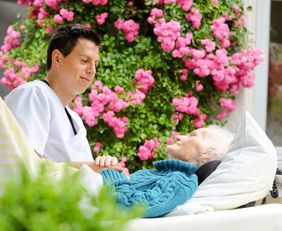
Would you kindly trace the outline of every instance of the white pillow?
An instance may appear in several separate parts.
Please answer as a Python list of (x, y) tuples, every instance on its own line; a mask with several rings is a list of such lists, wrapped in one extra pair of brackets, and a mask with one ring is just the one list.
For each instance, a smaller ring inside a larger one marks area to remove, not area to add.
[[(248, 112), (247, 112), (244, 120), (237, 132), (228, 152), (219, 166), (199, 187), (193, 197), (184, 204), (178, 207), (177, 209), (186, 213), (190, 214), (208, 211), (220, 210), (236, 208), (246, 203), (264, 198), (272, 187), (272, 184), (274, 179), (277, 166), (277, 160), (276, 151), (273, 145), (264, 132)], [(172, 213), (179, 213), (179, 211), (173, 211)]]

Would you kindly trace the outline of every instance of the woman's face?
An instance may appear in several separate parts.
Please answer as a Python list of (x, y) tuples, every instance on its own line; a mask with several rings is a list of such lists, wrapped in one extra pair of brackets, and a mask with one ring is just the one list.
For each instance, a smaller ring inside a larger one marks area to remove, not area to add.
[(184, 135), (177, 136), (174, 144), (168, 145), (166, 150), (167, 154), (170, 158), (182, 160), (192, 162), (197, 162), (195, 163), (199, 162), (197, 161), (201, 154), (206, 152), (208, 151), (206, 145), (206, 139), (210, 139), (214, 138), (214, 134), (215, 135), (213, 130), (209, 128), (201, 128), (196, 130), (195, 130), (188, 134)]

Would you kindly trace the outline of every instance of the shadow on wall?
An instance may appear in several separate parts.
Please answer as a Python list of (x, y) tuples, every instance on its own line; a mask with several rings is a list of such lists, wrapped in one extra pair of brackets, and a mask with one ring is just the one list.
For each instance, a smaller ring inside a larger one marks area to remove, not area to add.
[[(5, 37), (8, 26), (12, 24), (17, 21), (17, 13), (24, 7), (19, 6), (16, 2), (17, 1), (2, 1), (0, 0), (0, 47), (3, 43), (4, 37)], [(5, 96), (9, 91), (10, 90), (0, 83), (0, 96)], [(2, 78), (3, 74), (3, 69), (0, 69), (0, 78)]]

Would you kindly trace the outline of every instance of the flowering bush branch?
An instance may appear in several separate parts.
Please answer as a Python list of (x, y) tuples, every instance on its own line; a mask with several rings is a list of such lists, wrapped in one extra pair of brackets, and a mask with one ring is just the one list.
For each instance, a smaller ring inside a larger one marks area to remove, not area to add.
[(18, 0), (19, 4), (26, 6), (28, 17), (9, 27), (0, 52), (0, 67), (5, 69), (1, 82), (11, 89), (26, 81), (45, 77), (45, 57), (48, 38), (53, 30), (62, 24), (70, 23), (79, 23), (96, 29), (103, 37), (103, 48), (101, 52), (101, 63), (97, 71), (97, 80), (85, 94), (76, 98), (73, 103), (74, 110), (81, 116), (87, 126), (89, 138), (95, 154), (111, 154), (125, 158), (129, 169), (148, 167), (153, 159), (161, 159), (165, 157), (164, 149), (174, 131), (182, 133), (216, 122), (223, 123), (226, 116), (236, 108), (235, 96), (242, 87), (252, 87), (254, 83), (254, 69), (262, 60), (261, 50), (249, 47), (245, 25), (246, 13), (242, 0), (136, 0), (132, 1), (120, 0), (87, 0), (77, 1), (45, 0)]

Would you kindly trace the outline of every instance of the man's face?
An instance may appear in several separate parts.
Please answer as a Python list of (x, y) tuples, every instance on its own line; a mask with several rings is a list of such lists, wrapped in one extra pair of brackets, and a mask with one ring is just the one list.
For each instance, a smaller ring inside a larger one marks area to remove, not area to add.
[(215, 138), (213, 130), (209, 128), (201, 128), (196, 130), (195, 130), (190, 133), (185, 135), (181, 135), (176, 137), (176, 142), (173, 144), (167, 146), (167, 154), (170, 158), (182, 160), (190, 162), (197, 162), (197, 161), (201, 154), (206, 152), (207, 151), (205, 145), (205, 140)]
[(78, 39), (77, 43), (71, 53), (65, 57), (61, 55), (59, 66), (57, 70), (57, 74), (61, 83), (60, 85), (62, 86), (64, 94), (68, 97), (74, 97), (75, 95), (83, 93), (88, 87), (91, 83), (95, 76), (96, 72), (96, 66), (99, 61), (99, 48), (96, 44), (89, 40), (85, 39)]

